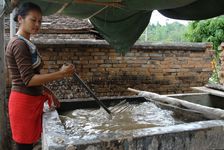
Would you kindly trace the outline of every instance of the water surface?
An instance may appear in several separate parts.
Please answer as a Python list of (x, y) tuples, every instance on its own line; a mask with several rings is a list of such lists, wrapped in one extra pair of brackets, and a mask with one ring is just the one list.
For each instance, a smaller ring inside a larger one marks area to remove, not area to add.
[[(154, 104), (150, 102), (145, 102), (143, 103), (135, 104), (131, 104), (127, 103), (114, 107), (109, 108), (113, 113), (111, 117), (102, 109), (78, 109), (71, 111), (61, 113), (60, 117), (65, 127), (66, 132), (70, 135), (74, 136), (78, 136), (95, 135), (105, 133), (124, 133), (124, 132), (137, 129), (148, 128), (173, 125), (178, 122), (172, 117), (173, 113), (172, 111), (164, 110), (158, 107)], [(117, 110), (117, 108), (121, 108)]]

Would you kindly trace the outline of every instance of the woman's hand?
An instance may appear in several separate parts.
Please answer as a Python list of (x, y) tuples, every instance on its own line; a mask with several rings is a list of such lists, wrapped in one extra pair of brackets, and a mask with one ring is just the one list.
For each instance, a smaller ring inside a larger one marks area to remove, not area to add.
[(72, 76), (75, 72), (75, 66), (71, 64), (65, 64), (67, 65), (63, 65), (59, 71), (51, 73), (43, 74), (35, 74), (31, 79), (27, 85), (28, 86), (38, 86), (48, 83), (48, 82), (60, 79), (63, 79), (64, 77), (68, 77)]
[(48, 102), (48, 104), (51, 110), (52, 109), (59, 108), (60, 106), (60, 102), (59, 101), (53, 92), (46, 87), (44, 85), (44, 94), (47, 98)]
[(72, 64), (65, 64), (61, 67), (60, 71), (63, 75), (64, 77), (68, 77), (73, 75), (75, 71), (75, 66)]
[(59, 108), (60, 106), (60, 102), (59, 101), (53, 93), (48, 93), (50, 94), (47, 94), (48, 99), (49, 107), (54, 109), (55, 108)]

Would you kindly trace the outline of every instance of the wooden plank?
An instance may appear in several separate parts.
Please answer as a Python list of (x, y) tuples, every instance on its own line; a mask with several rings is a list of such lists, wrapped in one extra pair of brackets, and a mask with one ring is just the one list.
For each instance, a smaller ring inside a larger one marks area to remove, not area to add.
[(0, 150), (5, 150), (9, 149), (8, 140), (9, 140), (8, 136), (7, 123), (7, 107), (6, 90), (6, 83), (5, 72), (6, 74), (5, 65), (5, 59), (4, 55), (5, 51), (4, 32), (4, 15), (0, 17), (0, 112), (1, 110), (0, 119)]
[(220, 97), (224, 97), (224, 92), (222, 91), (217, 90), (205, 87), (192, 87), (192, 89), (207, 93), (211, 95), (219, 96)]

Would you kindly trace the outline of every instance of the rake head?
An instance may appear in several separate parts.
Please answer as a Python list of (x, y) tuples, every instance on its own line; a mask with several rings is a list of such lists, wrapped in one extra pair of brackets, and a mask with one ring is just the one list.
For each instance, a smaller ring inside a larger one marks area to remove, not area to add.
[(120, 113), (126, 111), (129, 107), (130, 109), (130, 104), (125, 100), (122, 101), (114, 106), (113, 107), (110, 111), (113, 113)]

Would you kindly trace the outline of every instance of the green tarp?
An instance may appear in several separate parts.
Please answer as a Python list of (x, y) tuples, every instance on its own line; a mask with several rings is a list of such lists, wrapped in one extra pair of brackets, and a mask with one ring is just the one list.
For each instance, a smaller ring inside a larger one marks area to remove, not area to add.
[(172, 18), (186, 20), (197, 20), (206, 19), (224, 14), (224, 0), (37, 0), (20, 0), (20, 2), (30, 1), (40, 5), (45, 15), (49, 15), (58, 12), (58, 13), (82, 19), (89, 18), (91, 22), (94, 26), (99, 32), (109, 43), (115, 49), (120, 52), (124, 52), (128, 50), (136, 41), (142, 33), (148, 24), (150, 20), (151, 14), (153, 10), (157, 10), (167, 17)]
[(151, 11), (125, 11), (125, 12), (119, 9), (115, 10), (111, 9), (108, 9), (103, 11), (105, 12), (90, 19), (95, 28), (101, 33), (105, 40), (107, 40), (116, 50), (120, 52), (124, 52), (130, 48), (135, 42), (139, 37), (145, 29), (149, 22), (151, 15)]
[(186, 6), (178, 7), (180, 8), (170, 9), (160, 10), (159, 12), (163, 14), (164, 16), (175, 19), (190, 20), (199, 20), (206, 19), (218, 16), (224, 14), (224, 0), (197, 0), (197, 1), (193, 3)]

